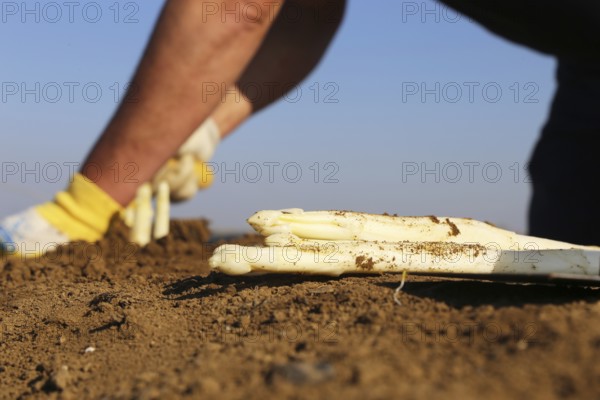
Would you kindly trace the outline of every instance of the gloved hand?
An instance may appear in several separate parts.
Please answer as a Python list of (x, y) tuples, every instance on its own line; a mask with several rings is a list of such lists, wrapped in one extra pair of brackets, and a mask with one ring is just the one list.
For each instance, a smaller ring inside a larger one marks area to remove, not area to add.
[(69, 186), (64, 192), (59, 192), (52, 201), (0, 220), (0, 256), (20, 256), (29, 258), (38, 256), (54, 249), (59, 245), (74, 241), (82, 241), (93, 242), (99, 240), (106, 232), (109, 226), (110, 220), (114, 213), (123, 212), (122, 207), (100, 188), (82, 175), (76, 174)]
[(152, 180), (152, 186), (154, 191), (156, 191), (160, 182), (165, 181), (169, 184), (171, 201), (180, 202), (192, 198), (199, 189), (203, 189), (208, 187), (212, 184), (213, 178), (212, 171), (206, 163), (210, 161), (221, 139), (221, 134), (219, 129), (215, 122), (212, 118), (208, 118), (189, 138), (180, 148), (176, 156), (168, 161), (166, 165), (162, 167)]

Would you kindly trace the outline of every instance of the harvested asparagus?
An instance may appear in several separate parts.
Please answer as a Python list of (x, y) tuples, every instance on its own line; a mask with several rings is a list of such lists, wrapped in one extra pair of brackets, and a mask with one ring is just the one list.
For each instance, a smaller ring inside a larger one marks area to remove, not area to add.
[(165, 180), (158, 185), (156, 200), (156, 219), (155, 219), (153, 235), (154, 239), (160, 239), (167, 236), (169, 233), (170, 207), (170, 194), (169, 185)]
[(331, 275), (335, 276), (345, 273), (416, 272), (459, 273), (476, 273), (545, 274), (557, 272), (585, 275), (598, 275), (600, 271), (600, 248), (584, 246), (517, 234), (480, 221), (461, 218), (417, 217), (401, 217), (332, 211), (305, 212), (299, 208), (277, 211), (260, 211), (249, 218), (248, 222), (265, 237), (266, 247), (256, 246), (223, 245), (217, 248), (209, 261), (211, 268), (233, 275), (253, 273), (297, 273)]
[(337, 276), (346, 273), (366, 273), (399, 272), (406, 270), (410, 272), (463, 273), (509, 273), (513, 274), (530, 273), (546, 274), (556, 272), (589, 275), (598, 275), (600, 271), (600, 250), (564, 249), (549, 249), (520, 251), (506, 250), (474, 244), (462, 244), (450, 242), (400, 242), (396, 243), (368, 241), (312, 241), (277, 233), (267, 238), (269, 246), (263, 247), (255, 246), (223, 245), (217, 248), (209, 261), (211, 268), (232, 275), (238, 275), (252, 273), (292, 273), (317, 274)]
[(156, 213), (154, 213), (152, 202), (152, 187), (147, 183), (139, 187), (136, 197), (132, 203), (125, 211), (124, 216), (124, 220), (127, 226), (131, 227), (130, 240), (140, 246), (145, 246), (150, 242), (152, 238), (159, 239), (167, 236), (169, 232), (170, 210), (169, 184), (166, 182), (161, 182), (158, 186), (156, 197)]
[(496, 227), (488, 223), (466, 218), (442, 217), (429, 216), (423, 217), (414, 217), (378, 215), (345, 211), (318, 211), (306, 212), (300, 209), (258, 211), (248, 219), (248, 223), (261, 235), (266, 236), (277, 233), (290, 233), (304, 239), (335, 240), (384, 241), (389, 242), (416, 241), (493, 244), (503, 249), (521, 250), (538, 248), (542, 249), (589, 248), (589, 247), (519, 234)]
[(132, 241), (141, 246), (147, 245), (151, 239), (151, 230), (153, 215), (151, 200), (152, 200), (152, 191), (149, 184), (144, 184), (139, 188), (135, 201), (135, 211), (132, 232)]

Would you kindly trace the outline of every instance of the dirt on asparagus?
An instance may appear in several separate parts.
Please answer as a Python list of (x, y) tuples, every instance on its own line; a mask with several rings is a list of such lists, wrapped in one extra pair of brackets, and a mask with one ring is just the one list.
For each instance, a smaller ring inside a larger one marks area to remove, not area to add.
[[(224, 399), (270, 398), (393, 398), (426, 399), (436, 397), (505, 399), (600, 398), (600, 291), (595, 288), (504, 283), (409, 276), (398, 303), (393, 298), (401, 276), (392, 274), (335, 278), (288, 276), (230, 277), (209, 271), (207, 260), (218, 242), (210, 242), (206, 221), (173, 221), (171, 235), (142, 249), (127, 242), (127, 230), (116, 221), (107, 237), (95, 244), (74, 243), (36, 260), (1, 260), (0, 265), (0, 398), (133, 399), (219, 398)], [(245, 244), (262, 243), (258, 236), (242, 236), (227, 241)]]

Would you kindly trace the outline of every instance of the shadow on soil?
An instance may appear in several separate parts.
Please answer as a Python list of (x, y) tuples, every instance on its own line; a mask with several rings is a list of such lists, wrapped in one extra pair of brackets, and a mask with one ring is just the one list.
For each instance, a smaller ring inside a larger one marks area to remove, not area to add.
[(182, 300), (195, 299), (207, 297), (221, 293), (234, 293), (241, 290), (259, 287), (272, 287), (289, 286), (303, 282), (329, 282), (340, 278), (310, 276), (288, 275), (275, 275), (247, 276), (233, 277), (213, 272), (205, 277), (198, 276), (192, 277), (177, 281), (166, 286), (163, 295), (168, 296), (172, 300)]
[[(402, 291), (406, 295), (435, 300), (457, 308), (468, 306), (478, 306), (491, 305), (497, 308), (533, 304), (564, 304), (581, 301), (592, 303), (600, 301), (600, 288), (546, 284), (529, 284), (435, 278), (424, 278), (428, 281), (420, 281), (409, 277)], [(214, 272), (205, 277), (197, 276), (173, 282), (165, 287), (163, 294), (171, 300), (184, 300), (204, 298), (221, 293), (234, 293), (238, 291), (260, 287), (270, 287), (291, 286), (305, 282), (330, 282), (358, 276), (348, 275), (339, 278), (295, 275), (270, 275), (233, 277)], [(369, 280), (364, 282), (394, 291), (398, 287), (399, 279), (391, 281)]]
[[(409, 277), (402, 291), (405, 294), (422, 298), (429, 298), (457, 308), (468, 306), (478, 306), (491, 305), (497, 308), (513, 306), (521, 306), (529, 304), (563, 304), (582, 301), (592, 303), (600, 301), (600, 290), (596, 288), (579, 287), (575, 286), (530, 284), (457, 280), (449, 280), (433, 282), (411, 282)], [(393, 289), (397, 288), (397, 283), (382, 282), (377, 285)]]

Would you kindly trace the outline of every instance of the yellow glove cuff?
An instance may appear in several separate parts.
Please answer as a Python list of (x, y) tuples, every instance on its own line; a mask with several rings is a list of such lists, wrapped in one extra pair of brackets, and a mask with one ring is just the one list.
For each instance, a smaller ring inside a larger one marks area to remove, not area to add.
[(196, 161), (194, 166), (195, 172), (197, 179), (197, 184), (199, 189), (205, 189), (211, 186), (214, 180), (214, 170), (205, 163), (200, 161)]
[(124, 209), (98, 186), (80, 174), (76, 174), (66, 191), (58, 193), (53, 201), (37, 207), (36, 211), (50, 223), (62, 232), (71, 240), (81, 240), (91, 242), (97, 241), (105, 234), (108, 229), (111, 217), (117, 212), (122, 213)]

